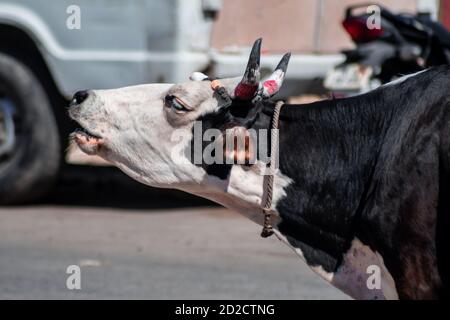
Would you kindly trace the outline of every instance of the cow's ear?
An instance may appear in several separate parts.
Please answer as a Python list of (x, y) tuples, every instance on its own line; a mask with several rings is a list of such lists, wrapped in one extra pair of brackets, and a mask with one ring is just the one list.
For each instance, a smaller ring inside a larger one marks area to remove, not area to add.
[(274, 72), (268, 77), (262, 81), (259, 87), (257, 97), (264, 99), (268, 99), (278, 93), (283, 83), (289, 62), (292, 53), (286, 53), (282, 58), (276, 68)]
[(192, 81), (201, 81), (208, 80), (209, 78), (208, 76), (201, 72), (194, 72), (190, 75), (189, 79)]
[(223, 145), (223, 152), (226, 164), (247, 165), (251, 165), (256, 163), (256, 136), (251, 135), (250, 131), (246, 128), (241, 126), (235, 126), (235, 127), (225, 130), (222, 141)]

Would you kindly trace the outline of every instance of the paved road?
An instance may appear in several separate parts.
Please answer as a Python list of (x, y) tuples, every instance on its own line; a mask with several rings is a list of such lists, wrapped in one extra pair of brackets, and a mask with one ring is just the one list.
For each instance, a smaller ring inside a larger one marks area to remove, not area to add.
[[(19, 208), (0, 209), (0, 299), (22, 298), (63, 299), (81, 298), (144, 299), (337, 299), (346, 297), (318, 278), (284, 245), (275, 239), (262, 240), (258, 236), (260, 229), (251, 222), (224, 209), (212, 208), (181, 210), (139, 210), (34, 206)], [(66, 287), (66, 267), (73, 264), (79, 265), (81, 269), (81, 291), (69, 291)]]
[[(136, 183), (116, 170), (104, 168), (75, 167), (67, 171), (48, 198), (36, 204), (23, 207), (0, 208), (0, 299), (26, 298), (59, 299), (285, 299), (343, 299), (348, 298), (312, 273), (290, 249), (276, 239), (261, 239), (259, 227), (246, 219), (225, 209), (212, 207), (210, 203), (175, 192), (167, 192), (149, 188)], [(73, 264), (81, 266), (81, 291), (71, 291), (66, 288), (66, 268)]]

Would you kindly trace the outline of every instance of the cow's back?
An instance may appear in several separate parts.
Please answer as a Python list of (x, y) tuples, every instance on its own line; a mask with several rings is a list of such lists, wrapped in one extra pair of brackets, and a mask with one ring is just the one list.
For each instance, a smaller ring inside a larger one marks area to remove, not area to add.
[(433, 69), (394, 85), (383, 88), (382, 101), (392, 105), (393, 111), (390, 125), (382, 144), (374, 173), (372, 193), (362, 220), (362, 227), (369, 226), (361, 235), (370, 235), (369, 243), (376, 243), (384, 259), (386, 265), (395, 278), (400, 298), (438, 298), (448, 294), (449, 249), (450, 183), (449, 158), (450, 146), (450, 101), (450, 68), (446, 66)]

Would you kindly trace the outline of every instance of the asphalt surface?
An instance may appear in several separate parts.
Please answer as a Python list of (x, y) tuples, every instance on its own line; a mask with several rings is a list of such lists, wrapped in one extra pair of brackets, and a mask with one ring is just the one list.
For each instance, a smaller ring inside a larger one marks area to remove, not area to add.
[[(289, 248), (274, 238), (264, 239), (259, 238), (260, 227), (232, 212), (177, 193), (161, 193), (152, 189), (142, 189), (125, 179), (122, 184), (108, 180), (85, 183), (72, 179), (61, 181), (50, 197), (43, 202), (21, 207), (0, 208), (0, 299), (347, 299), (347, 297), (315, 275)], [(66, 270), (69, 265), (78, 265), (81, 270), (81, 290), (69, 290), (66, 286)]]

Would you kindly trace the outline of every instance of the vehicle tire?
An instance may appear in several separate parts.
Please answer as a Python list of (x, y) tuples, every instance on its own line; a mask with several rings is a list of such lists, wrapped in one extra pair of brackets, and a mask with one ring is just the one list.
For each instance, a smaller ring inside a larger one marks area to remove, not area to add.
[(51, 186), (57, 175), (60, 166), (61, 154), (60, 142), (57, 126), (48, 97), (42, 85), (29, 68), (9, 55), (0, 52), (0, 204), (14, 204), (27, 202), (35, 199), (44, 194)]

